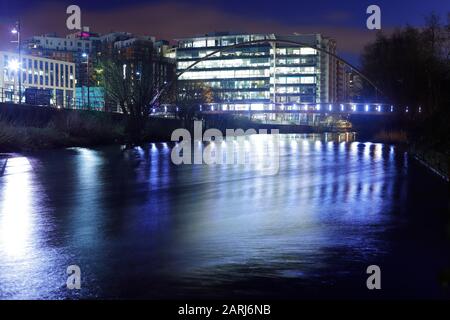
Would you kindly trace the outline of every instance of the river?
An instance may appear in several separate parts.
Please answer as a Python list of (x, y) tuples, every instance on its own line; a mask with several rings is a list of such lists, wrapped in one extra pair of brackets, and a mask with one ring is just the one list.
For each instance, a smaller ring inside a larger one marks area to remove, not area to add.
[[(0, 299), (147, 298), (151, 299), (230, 298), (450, 298), (450, 293), (440, 285), (440, 273), (450, 266), (450, 244), (445, 232), (449, 228), (448, 207), (448, 185), (408, 156), (405, 150), (393, 146), (355, 140), (347, 135), (282, 135), (280, 143), (279, 170), (277, 174), (266, 175), (242, 165), (176, 165), (171, 162), (172, 143), (155, 143), (131, 149), (115, 146), (42, 151), (13, 156), (3, 163), (4, 169), (0, 177)], [(366, 267), (377, 264), (381, 270), (381, 290), (367, 290)], [(66, 269), (71, 264), (81, 268), (81, 290), (68, 290)]]

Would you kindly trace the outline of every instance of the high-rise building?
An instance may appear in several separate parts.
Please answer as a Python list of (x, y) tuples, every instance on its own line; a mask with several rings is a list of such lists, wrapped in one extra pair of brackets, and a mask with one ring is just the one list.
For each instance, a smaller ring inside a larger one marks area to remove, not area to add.
[[(176, 70), (176, 61), (163, 55), (168, 48), (168, 42), (163, 40), (157, 41), (154, 37), (148, 36), (135, 36), (123, 33), (114, 33), (101, 36), (101, 42), (100, 49), (97, 56), (101, 59), (113, 58), (123, 64), (124, 74), (128, 73), (134, 78), (139, 78), (145, 65), (147, 71), (151, 76), (151, 81), (149, 90), (153, 90), (153, 94), (156, 95), (158, 91), (162, 89), (165, 84), (173, 80)], [(108, 102), (108, 97), (106, 97), (106, 108), (110, 111), (120, 111), (117, 107)]]
[(348, 70), (346, 73), (345, 78), (346, 84), (345, 82), (346, 88), (346, 97), (348, 102), (362, 102), (363, 81), (360, 75), (355, 72), (352, 70)]
[(49, 34), (41, 36), (36, 36), (24, 42), (23, 51), (34, 56), (76, 63), (76, 83), (79, 101), (75, 102), (76, 107), (100, 110), (109, 109), (105, 104), (104, 90), (100, 86), (96, 71), (99, 67), (102, 59), (114, 56), (119, 58), (133, 70), (138, 73), (139, 66), (143, 64), (150, 64), (153, 69), (152, 74), (155, 88), (161, 88), (165, 82), (170, 80), (175, 71), (175, 60), (164, 57), (163, 53), (168, 49), (169, 45), (167, 41), (156, 41), (155, 37), (135, 35), (127, 32), (113, 32), (101, 35), (89, 31), (85, 26), (82, 31), (75, 32), (64, 37), (59, 37), (55, 34)]
[[(337, 101), (336, 59), (325, 52), (336, 53), (336, 42), (319, 34), (282, 36), (271, 34), (212, 33), (207, 35), (183, 39), (179, 39), (175, 54), (178, 72), (184, 72), (179, 79), (178, 86), (179, 90), (185, 90), (199, 82), (213, 90), (214, 104), (223, 110), (258, 110), (276, 108), (281, 105), (308, 104)], [(239, 45), (217, 53), (186, 71), (188, 67), (201, 58), (232, 45)], [(239, 44), (259, 40), (262, 41), (240, 47)], [(300, 43), (296, 44), (282, 42), (282, 40)], [(279, 42), (272, 41), (268, 42), (262, 40), (279, 40)]]
[(348, 94), (347, 71), (347, 67), (343, 62), (339, 61), (337, 61), (337, 70), (336, 68), (337, 76), (336, 75), (337, 83), (337, 101), (335, 102), (349, 102), (348, 99)]

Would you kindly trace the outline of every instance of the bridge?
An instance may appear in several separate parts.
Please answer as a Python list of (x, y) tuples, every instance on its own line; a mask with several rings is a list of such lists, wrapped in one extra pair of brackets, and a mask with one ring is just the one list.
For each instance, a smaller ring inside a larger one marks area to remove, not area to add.
[(391, 118), (396, 115), (421, 112), (421, 107), (395, 106), (378, 100), (379, 94), (385, 97), (384, 101), (390, 101), (371, 79), (351, 64), (334, 53), (317, 46), (306, 44), (301, 42), (283, 39), (265, 39), (244, 42), (219, 48), (198, 59), (186, 68), (178, 71), (174, 80), (163, 85), (153, 98), (150, 104), (150, 115), (157, 116), (177, 115), (181, 111), (179, 107), (167, 105), (158, 105), (158, 99), (167, 90), (186, 72), (194, 68), (200, 63), (228, 50), (255, 44), (264, 43), (274, 44), (280, 43), (315, 49), (328, 55), (348, 66), (375, 89), (376, 102), (337, 102), (304, 103), (300, 102), (284, 103), (277, 103), (275, 98), (265, 101), (252, 103), (247, 101), (228, 103), (224, 102), (203, 104), (190, 107), (189, 112), (201, 117), (227, 114), (244, 116), (253, 119), (257, 119), (266, 123), (285, 123), (294, 124), (321, 125), (325, 122), (341, 120), (359, 121), (373, 115), (377, 120), (371, 122), (379, 123)]
[[(164, 83), (162, 87), (158, 89), (150, 103), (151, 109), (155, 109), (161, 96), (173, 86), (183, 74), (193, 69), (202, 62), (210, 59), (221, 53), (234, 49), (257, 44), (269, 44), (273, 46), (278, 43), (313, 49), (326, 54), (327, 55), (349, 67), (373, 88), (375, 89), (375, 95), (377, 101), (379, 94), (384, 97), (385, 95), (372, 80), (356, 67), (336, 54), (321, 47), (297, 41), (284, 39), (270, 38), (267, 39), (253, 40), (222, 47), (213, 51), (198, 59), (186, 68), (178, 71), (174, 79), (168, 83)], [(315, 103), (311, 104), (299, 103), (283, 104), (277, 102), (275, 96), (268, 104), (259, 102), (243, 109), (235, 108), (231, 110), (227, 109), (223, 110), (223, 106), (220, 110), (211, 103), (209, 112), (231, 111), (239, 113), (240, 112), (251, 111), (267, 113), (295, 113), (304, 112), (325, 113), (325, 111), (337, 113), (344, 113), (350, 109), (353, 112), (359, 112), (358, 105), (350, 102), (345, 104), (325, 103)], [(362, 112), (374, 112), (375, 115), (381, 112), (393, 112), (391, 106), (386, 107), (381, 104), (369, 103), (363, 107)], [(201, 112), (208, 112), (205, 110), (198, 110)], [(375, 105), (375, 113), (373, 110)]]

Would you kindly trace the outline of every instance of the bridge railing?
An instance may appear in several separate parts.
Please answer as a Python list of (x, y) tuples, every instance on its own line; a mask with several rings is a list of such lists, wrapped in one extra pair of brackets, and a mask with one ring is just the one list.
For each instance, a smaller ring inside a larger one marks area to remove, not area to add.
[[(234, 113), (238, 114), (259, 113), (304, 113), (327, 114), (398, 114), (421, 113), (421, 107), (397, 106), (384, 103), (365, 102), (321, 103), (243, 103), (217, 103), (197, 105), (193, 109), (193, 111), (204, 113)], [(85, 110), (108, 111), (118, 111), (117, 108), (106, 104), (104, 94), (90, 94), (88, 100), (87, 95), (71, 97), (64, 99), (63, 95), (46, 95), (39, 91), (33, 92), (22, 92), (22, 104), (26, 104), (38, 106), (48, 106), (58, 108), (64, 108)], [(5, 102), (19, 104), (19, 92), (9, 89), (0, 87), (0, 104)], [(152, 107), (151, 114), (178, 113), (182, 109), (176, 105), (159, 105)]]
[[(292, 103), (286, 104), (276, 103), (271, 103), (263, 104), (259, 103), (249, 104), (237, 104), (233, 105), (227, 104), (204, 104), (194, 107), (194, 111), (204, 113), (266, 113), (303, 113), (336, 114), (394, 114), (416, 112), (421, 112), (421, 108), (411, 108), (407, 106), (403, 107), (382, 103), (366, 103), (346, 102), (344, 103)], [(174, 113), (179, 112), (179, 108), (175, 105), (173, 106), (161, 106), (152, 108), (151, 113), (155, 114), (164, 113)]]

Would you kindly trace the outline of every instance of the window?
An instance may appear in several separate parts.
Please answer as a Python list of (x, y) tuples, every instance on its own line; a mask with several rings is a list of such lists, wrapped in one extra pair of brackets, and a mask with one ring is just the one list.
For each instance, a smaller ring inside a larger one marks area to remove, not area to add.
[(300, 54), (303, 55), (315, 55), (316, 53), (316, 49), (311, 48), (307, 48), (307, 47), (305, 48), (301, 48), (300, 50)]
[(302, 77), (300, 83), (305, 84), (314, 84), (316, 82), (316, 78), (314, 77)]
[(55, 78), (56, 80), (56, 86), (59, 86), (59, 64), (55, 64), (55, 68), (56, 74)]
[(65, 65), (65, 71), (64, 75), (65, 81), (65, 87), (68, 87), (69, 86), (69, 82), (67, 81), (69, 81), (68, 77), (69, 79), (68, 75), (69, 71), (68, 73), (68, 65)]
[(197, 48), (200, 47), (206, 47), (206, 40), (198, 40), (193, 42), (193, 47)]

